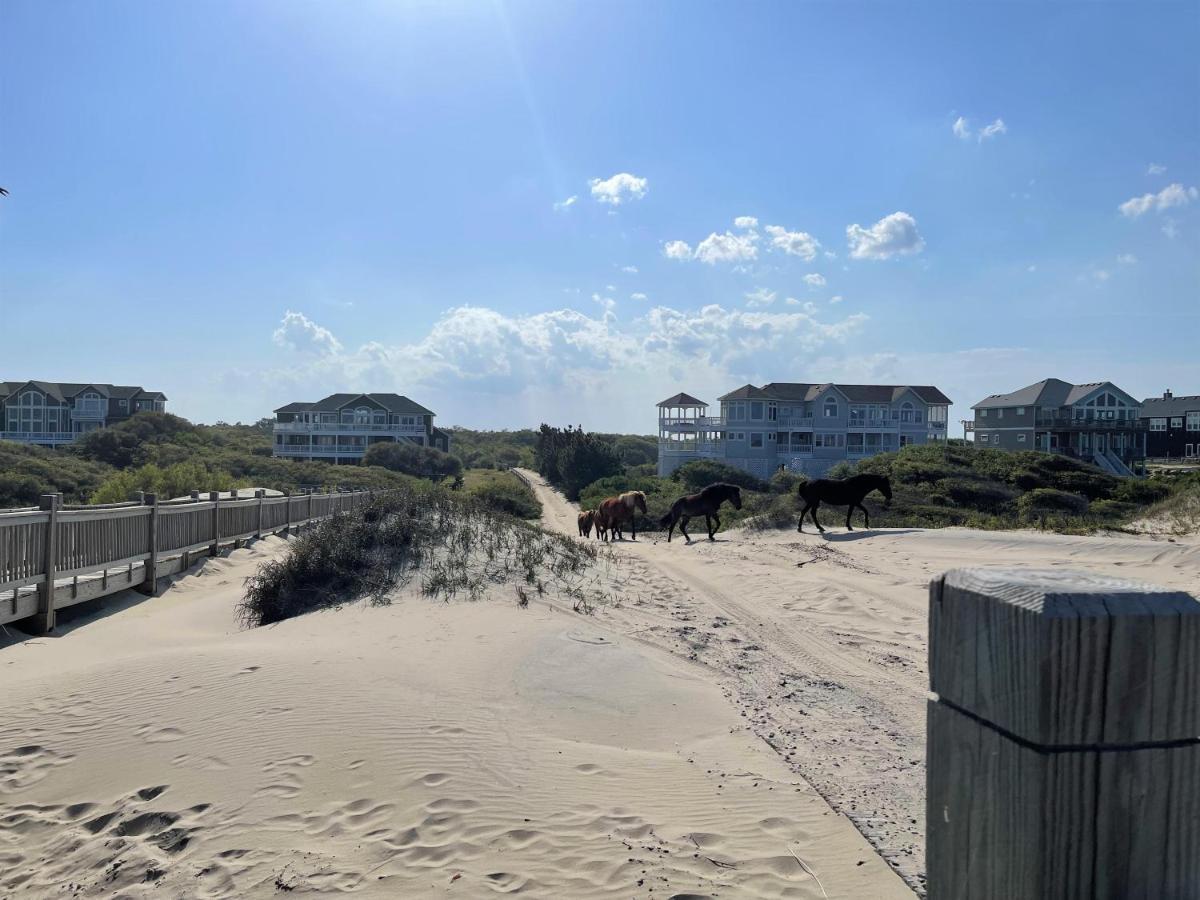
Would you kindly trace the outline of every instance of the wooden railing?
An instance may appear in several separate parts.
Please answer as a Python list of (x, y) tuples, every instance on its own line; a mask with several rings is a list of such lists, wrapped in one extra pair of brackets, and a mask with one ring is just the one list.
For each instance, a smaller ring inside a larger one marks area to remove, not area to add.
[(201, 558), (261, 536), (297, 530), (332, 514), (357, 508), (368, 500), (370, 491), (268, 497), (260, 489), (251, 499), (212, 493), (159, 503), (153, 494), (145, 494), (139, 502), (64, 508), (60, 494), (43, 495), (40, 507), (0, 511), (0, 625), (24, 619), (34, 632), (46, 632), (54, 628), (56, 610), (132, 587), (154, 596), (160, 578), (185, 571)]

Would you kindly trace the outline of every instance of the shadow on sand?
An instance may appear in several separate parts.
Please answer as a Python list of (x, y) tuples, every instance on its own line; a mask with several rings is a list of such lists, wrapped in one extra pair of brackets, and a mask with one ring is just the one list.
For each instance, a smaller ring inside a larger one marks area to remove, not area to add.
[(860, 540), (878, 536), (889, 536), (901, 534), (915, 533), (921, 529), (906, 528), (881, 530), (877, 529), (857, 529), (852, 532), (845, 531), (839, 532), (826, 531), (820, 535), (825, 540), (831, 542), (847, 542)]

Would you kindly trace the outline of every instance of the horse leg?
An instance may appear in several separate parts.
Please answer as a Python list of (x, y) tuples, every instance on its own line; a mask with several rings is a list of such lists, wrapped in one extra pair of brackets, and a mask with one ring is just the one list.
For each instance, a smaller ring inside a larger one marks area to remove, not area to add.
[(804, 516), (808, 513), (810, 509), (810, 505), (806, 503), (800, 515), (797, 527), (797, 531), (803, 533), (803, 526)]
[(814, 501), (810, 510), (810, 515), (818, 530), (823, 533), (825, 529), (821, 526), (817, 517), (817, 510), (819, 506), (819, 501)]
[(709, 540), (715, 540), (714, 535), (720, 528), (720, 520), (718, 514), (714, 513), (712, 518), (715, 525), (710, 529)]
[(672, 519), (669, 524), (668, 537), (668, 543), (670, 543), (673, 532), (676, 524), (676, 520)]
[(862, 511), (864, 515), (864, 520), (865, 528), (869, 530), (870, 529), (869, 520), (869, 514), (865, 506), (861, 503), (857, 505)]
[(688, 533), (685, 526), (690, 519), (690, 517), (685, 515), (681, 517), (679, 522), (681, 533), (684, 535), (687, 542), (691, 543), (690, 535)]
[(713, 539), (713, 534), (712, 523), (710, 514), (706, 513), (705, 516), (706, 531), (709, 539), (711, 542)]

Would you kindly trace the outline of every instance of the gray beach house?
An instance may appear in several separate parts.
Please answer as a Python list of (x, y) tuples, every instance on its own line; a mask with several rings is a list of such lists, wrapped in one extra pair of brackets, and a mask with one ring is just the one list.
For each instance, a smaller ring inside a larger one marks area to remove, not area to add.
[(148, 411), (166, 411), (166, 396), (161, 392), (147, 391), (140, 387), (99, 383), (88, 384), (35, 381), (0, 382), (0, 439), (53, 447), (74, 441), (79, 435), (124, 421), (137, 412)]
[(316, 402), (293, 402), (275, 410), (274, 439), (274, 455), (278, 457), (346, 463), (360, 463), (371, 443), (407, 441), (445, 451), (449, 450), (449, 435), (433, 426), (434, 413), (404, 396), (392, 393), (336, 393)]

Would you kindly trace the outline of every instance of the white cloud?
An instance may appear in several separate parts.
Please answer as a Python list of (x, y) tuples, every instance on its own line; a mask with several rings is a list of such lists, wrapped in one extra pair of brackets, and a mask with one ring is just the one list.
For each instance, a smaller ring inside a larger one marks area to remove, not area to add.
[(637, 301), (646, 301), (648, 298), (647, 294), (640, 292), (635, 292), (630, 295), (630, 299)]
[(837, 304), (841, 303), (844, 299), (842, 295), (835, 295), (829, 298), (829, 304)]
[(1150, 163), (1147, 169), (1146, 175), (1152, 175), (1150, 176), (1163, 174), (1167, 171), (1167, 167), (1165, 165), (1154, 163)]
[(758, 254), (756, 243), (758, 239), (757, 233), (737, 234), (727, 231), (722, 234), (712, 233), (695, 248), (695, 258), (710, 265), (720, 262), (738, 262), (756, 259)]
[(600, 202), (614, 206), (618, 206), (633, 199), (641, 199), (648, 192), (648, 180), (628, 173), (618, 173), (605, 180), (593, 178), (589, 182), (592, 197)]
[(773, 248), (783, 250), (786, 254), (798, 256), (806, 261), (810, 261), (814, 259), (821, 245), (813, 236), (805, 232), (790, 232), (782, 226), (776, 225), (767, 225), (765, 229), (771, 239), (770, 243)]
[(846, 230), (851, 257), (858, 259), (886, 259), (899, 255), (909, 255), (919, 253), (924, 247), (924, 242), (919, 233), (915, 219), (906, 212), (898, 211), (881, 219), (868, 229), (856, 224), (849, 225)]
[(573, 195), (564, 200), (553, 204), (553, 209), (560, 212), (565, 211), (575, 204), (579, 196)]
[(979, 131), (977, 137), (980, 142), (995, 137), (996, 135), (1005, 134), (1007, 130), (1006, 126), (1002, 119), (998, 118), (993, 122), (986, 126)]
[(818, 311), (816, 304), (809, 300), (802, 301), (793, 297), (788, 297), (785, 301), (785, 305), (800, 307), (804, 310), (805, 314), (812, 315), (816, 315)]
[(605, 290), (611, 293), (615, 292), (616, 290), (615, 286), (611, 285), (606, 285)]
[(972, 133), (969, 122), (965, 117), (959, 116), (952, 125), (952, 134), (961, 140), (969, 140), (973, 135), (979, 143), (1007, 132), (1007, 127), (1003, 120), (999, 118), (995, 119), (992, 123)]
[(815, 273), (810, 273), (803, 276), (803, 281), (811, 287), (821, 287), (826, 285), (826, 279), (821, 274)]
[(636, 266), (630, 265), (621, 267), (621, 271), (628, 274), (637, 274), (639, 270)]
[(745, 294), (748, 306), (755, 307), (759, 307), (771, 305), (776, 298), (776, 293), (764, 287), (760, 287), (754, 291)]
[(667, 242), (663, 249), (663, 255), (670, 259), (681, 260), (687, 260), (692, 258), (692, 249), (686, 241), (679, 240)]
[(1134, 254), (1126, 253), (1117, 256), (1117, 262), (1122, 265), (1134, 265), (1139, 261)]
[(1170, 239), (1175, 239), (1179, 233), (1175, 220), (1168, 218), (1161, 230), (1164, 235)]
[(740, 229), (750, 229), (757, 228), (759, 223), (757, 218), (753, 216), (740, 216), (734, 219), (734, 226)]
[(337, 355), (342, 349), (342, 345), (330, 331), (311, 320), (302, 313), (287, 310), (278, 328), (273, 332), (272, 339), (279, 346), (294, 350), (322, 355)]
[(1157, 193), (1147, 193), (1139, 197), (1132, 198), (1119, 205), (1120, 212), (1127, 217), (1136, 218), (1151, 210), (1160, 212), (1173, 207), (1186, 205), (1197, 198), (1200, 194), (1195, 187), (1185, 188), (1181, 183), (1173, 183)]

